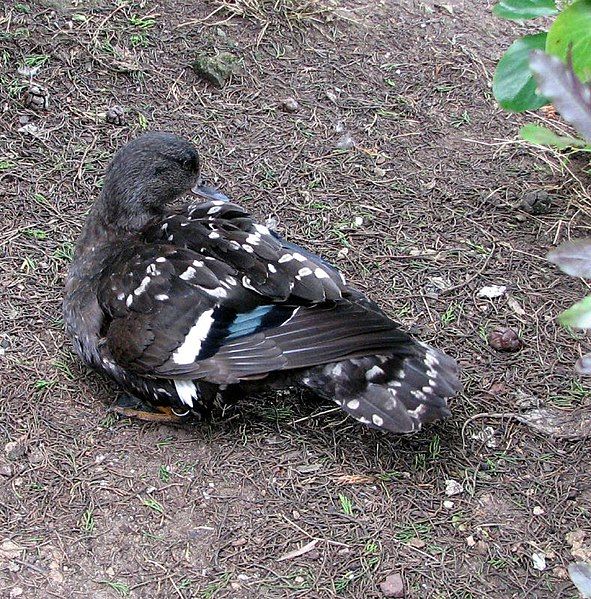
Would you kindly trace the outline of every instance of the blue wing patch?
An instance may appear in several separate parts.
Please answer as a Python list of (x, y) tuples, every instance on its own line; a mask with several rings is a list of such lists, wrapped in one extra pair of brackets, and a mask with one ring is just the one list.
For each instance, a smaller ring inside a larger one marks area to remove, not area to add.
[(260, 326), (265, 316), (276, 306), (270, 305), (263, 306), (259, 306), (249, 312), (237, 314), (235, 318), (228, 328), (226, 339), (229, 340), (248, 335), (254, 333)]
[(197, 359), (202, 360), (212, 356), (227, 342), (254, 334), (260, 331), (280, 326), (291, 318), (299, 306), (274, 304), (259, 306), (247, 312), (236, 313), (221, 306), (215, 309), (213, 313), (214, 323), (207, 336), (203, 341)]

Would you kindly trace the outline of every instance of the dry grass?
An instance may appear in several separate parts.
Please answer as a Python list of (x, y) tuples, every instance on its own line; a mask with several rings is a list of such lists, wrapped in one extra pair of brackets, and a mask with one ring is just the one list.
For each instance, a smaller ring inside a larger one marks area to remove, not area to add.
[(255, 20), (265, 27), (269, 24), (279, 25), (283, 24), (291, 28), (295, 26), (302, 26), (309, 20), (320, 21), (319, 17), (325, 16), (333, 11), (337, 5), (335, 0), (217, 0), (213, 0), (219, 7), (231, 15)]

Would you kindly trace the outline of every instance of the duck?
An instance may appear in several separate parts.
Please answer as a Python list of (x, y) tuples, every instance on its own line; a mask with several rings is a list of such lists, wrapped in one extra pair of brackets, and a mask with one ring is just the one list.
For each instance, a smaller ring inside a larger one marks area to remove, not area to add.
[[(422, 426), (451, 416), (447, 401), (461, 390), (458, 365), (452, 357), (414, 338), (363, 293), (347, 283), (340, 272), (320, 256), (289, 241), (256, 220), (245, 209), (202, 181), (199, 153), (194, 143), (176, 134), (156, 131), (142, 134), (117, 151), (106, 170), (102, 190), (87, 214), (66, 279), (63, 303), (64, 324), (75, 351), (85, 364), (114, 381), (121, 391), (112, 409), (124, 416), (159, 422), (201, 421), (209, 417), (213, 407), (224, 395), (241, 397), (252, 388), (303, 387), (332, 402), (363, 425), (395, 433), (411, 433)], [(191, 198), (178, 206), (178, 200), (190, 194)]]

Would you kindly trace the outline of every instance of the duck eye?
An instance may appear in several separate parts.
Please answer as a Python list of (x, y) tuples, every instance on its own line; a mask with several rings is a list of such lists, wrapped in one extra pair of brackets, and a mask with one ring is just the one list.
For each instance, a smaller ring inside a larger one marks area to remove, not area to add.
[(191, 168), (192, 162), (190, 159), (184, 159), (181, 164), (183, 168), (184, 169), (188, 170)]

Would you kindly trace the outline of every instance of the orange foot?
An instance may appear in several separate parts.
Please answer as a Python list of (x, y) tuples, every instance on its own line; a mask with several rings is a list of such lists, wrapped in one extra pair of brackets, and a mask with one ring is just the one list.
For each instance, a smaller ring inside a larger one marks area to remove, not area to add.
[(152, 406), (136, 398), (129, 395), (122, 395), (112, 407), (111, 410), (116, 413), (127, 418), (133, 418), (148, 422), (169, 423), (182, 423), (188, 420), (189, 416), (189, 412), (182, 414), (177, 414), (170, 406)]

